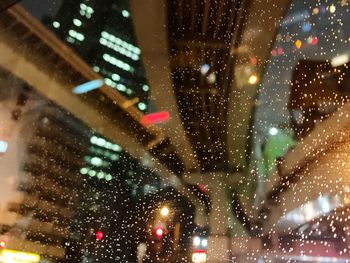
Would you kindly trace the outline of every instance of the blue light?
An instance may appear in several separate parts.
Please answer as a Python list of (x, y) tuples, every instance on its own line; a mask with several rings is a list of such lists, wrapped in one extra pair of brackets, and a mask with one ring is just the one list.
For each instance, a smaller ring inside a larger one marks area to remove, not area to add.
[(72, 91), (73, 93), (78, 94), (82, 94), (91, 91), (95, 89), (97, 89), (103, 86), (104, 85), (104, 81), (101, 79), (96, 79), (98, 80), (93, 80), (82, 84), (75, 87)]
[(302, 31), (305, 32), (309, 32), (311, 29), (311, 24), (307, 22), (303, 24), (302, 27)]

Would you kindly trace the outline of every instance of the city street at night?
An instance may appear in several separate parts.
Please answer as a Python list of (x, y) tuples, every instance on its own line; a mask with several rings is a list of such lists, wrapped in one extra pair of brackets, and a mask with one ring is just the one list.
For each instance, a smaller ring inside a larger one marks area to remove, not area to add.
[(350, 263), (350, 8), (347, 0), (73, 0), (0, 0), (0, 263), (303, 263)]

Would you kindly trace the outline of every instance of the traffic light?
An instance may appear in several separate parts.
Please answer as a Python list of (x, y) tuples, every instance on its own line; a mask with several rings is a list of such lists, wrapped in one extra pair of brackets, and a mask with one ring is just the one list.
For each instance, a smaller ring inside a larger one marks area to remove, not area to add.
[(95, 234), (96, 240), (101, 241), (103, 239), (104, 235), (105, 234), (101, 231), (97, 231)]
[(157, 226), (154, 231), (156, 237), (159, 239), (163, 238), (165, 234), (165, 230), (164, 227), (160, 226)]

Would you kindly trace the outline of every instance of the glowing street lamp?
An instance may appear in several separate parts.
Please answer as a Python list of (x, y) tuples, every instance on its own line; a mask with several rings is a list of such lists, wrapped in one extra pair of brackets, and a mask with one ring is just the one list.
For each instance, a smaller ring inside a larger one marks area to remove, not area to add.
[(257, 84), (259, 80), (258, 76), (255, 74), (253, 74), (249, 77), (248, 82), (251, 86), (252, 85)]
[(170, 211), (168, 207), (167, 206), (163, 206), (160, 211), (160, 213), (163, 217), (167, 217), (169, 215)]

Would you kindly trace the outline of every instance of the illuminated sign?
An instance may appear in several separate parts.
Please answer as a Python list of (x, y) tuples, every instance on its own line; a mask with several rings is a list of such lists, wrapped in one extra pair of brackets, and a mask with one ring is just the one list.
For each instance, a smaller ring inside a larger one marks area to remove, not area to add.
[(40, 255), (38, 254), (25, 252), (12, 250), (4, 249), (0, 251), (0, 262), (3, 263), (38, 263), (40, 260)]
[(160, 111), (162, 112), (151, 113), (143, 116), (140, 121), (143, 125), (151, 125), (153, 124), (165, 122), (169, 120), (169, 113), (166, 111)]
[(192, 255), (192, 262), (195, 263), (205, 263), (207, 259), (207, 255), (205, 250), (195, 250), (193, 254)]

